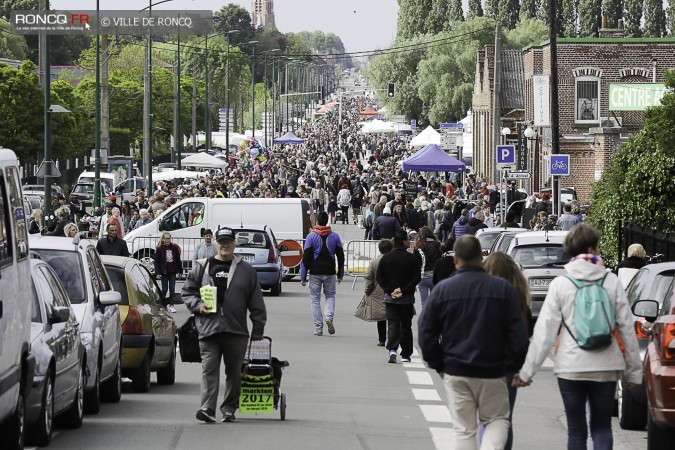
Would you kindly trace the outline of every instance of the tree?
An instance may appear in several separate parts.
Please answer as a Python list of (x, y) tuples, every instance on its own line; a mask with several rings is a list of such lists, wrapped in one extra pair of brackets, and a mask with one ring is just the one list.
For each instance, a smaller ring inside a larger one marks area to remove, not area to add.
[(666, 33), (666, 16), (663, 8), (663, 4), (661, 0), (644, 0), (643, 6), (645, 19), (644, 24), (644, 37), (663, 37)]
[(504, 27), (505, 28), (510, 30), (515, 28), (519, 18), (519, 0), (501, 0), (499, 8), (499, 20)]
[(537, 8), (538, 10), (537, 0), (521, 0), (520, 7), (520, 19), (533, 19), (537, 17)]
[(437, 21), (428, 21), (429, 11), (432, 11), (432, 0), (398, 0), (399, 4), (399, 12), (397, 24), (397, 38), (406, 40), (418, 35), (426, 34), (431, 30), (431, 32), (436, 32), (441, 30), (434, 30), (437, 25)]
[(504, 43), (504, 48), (511, 49), (521, 49), (530, 44), (543, 41), (548, 38), (549, 28), (544, 22), (536, 19), (526, 19), (520, 21), (518, 25), (515, 29), (506, 31)]
[[(437, 33), (448, 27), (448, 19), (452, 20), (450, 11), (453, 7), (452, 2), (456, 0), (432, 0), (432, 10), (428, 17), (428, 30), (432, 33)], [(461, 3), (460, 5), (460, 12), (461, 10)]]
[(610, 165), (604, 172), (601, 178), (593, 187), (591, 198), (593, 209), (589, 219), (591, 223), (598, 227), (603, 233), (600, 245), (602, 256), (609, 265), (614, 265), (617, 261), (617, 244), (616, 225), (618, 220), (642, 224), (666, 233), (675, 232), (675, 225), (672, 220), (675, 209), (675, 205), (671, 200), (675, 195), (675, 184), (671, 183), (675, 175), (675, 152), (671, 144), (675, 138), (675, 94), (672, 90), (675, 86), (675, 73), (669, 71), (666, 76), (666, 85), (672, 89), (661, 100), (661, 106), (651, 108), (645, 113), (644, 128), (636, 135), (630, 137), (627, 143), (613, 155)]
[(550, 24), (549, 15), (549, 0), (540, 0), (539, 6), (537, 10), (537, 18), (547, 24), (547, 25)]
[(25, 162), (37, 162), (36, 151), (42, 148), (43, 130), (43, 98), (35, 65), (29, 61), (25, 61), (17, 70), (3, 63), (0, 63), (0, 118), (0, 144), (4, 147), (12, 149), (16, 152), (19, 159)]
[(562, 2), (561, 25), (562, 28), (559, 31), (559, 35), (566, 37), (572, 38), (577, 36), (577, 4), (576, 0), (565, 0)]
[(579, 37), (597, 37), (600, 27), (602, 7), (602, 0), (579, 0), (578, 10), (580, 27), (579, 32)]
[(51, 103), (61, 105), (70, 111), (69, 113), (53, 114), (51, 119), (52, 141), (52, 149), (55, 159), (66, 159), (88, 155), (94, 144), (94, 137), (93, 133), (94, 125), (93, 118), (90, 118), (79, 97), (75, 92), (72, 85), (62, 80), (51, 81), (50, 87), (51, 95)]
[(621, 21), (623, 17), (623, 0), (604, 0), (602, 7), (603, 11), (607, 14), (608, 22), (608, 26), (611, 28), (617, 28), (620, 19)]
[(482, 5), (480, 0), (469, 0), (468, 3), (468, 8), (467, 17), (465, 18), (470, 19), (476, 17), (481, 17), (484, 15)]
[(499, 16), (500, 8), (500, 0), (485, 0), (485, 16), (495, 20), (497, 20)]
[(668, 31), (671, 36), (675, 35), (675, 1), (671, 0), (666, 12), (667, 16), (667, 25)]
[(8, 21), (9, 21), (11, 12), (13, 10), (31, 10), (38, 9), (39, 0), (0, 0), (0, 16)]
[(218, 33), (226, 33), (233, 30), (238, 30), (238, 33), (230, 35), (232, 45), (237, 45), (243, 42), (247, 42), (253, 39), (255, 35), (255, 29), (251, 23), (251, 17), (248, 11), (244, 8), (234, 3), (229, 3), (215, 13), (214, 27), (214, 31)]
[(446, 28), (449, 30), (453, 28), (457, 23), (464, 21), (464, 16), (462, 8), (462, 0), (450, 0), (450, 1), (447, 13), (447, 22), (449, 26)]
[(0, 58), (5, 58), (19, 60), (23, 60), (27, 58), (28, 52), (28, 47), (25, 39), (23, 36), (19, 35), (10, 34), (10, 26), (9, 22), (1, 18), (0, 19)]
[(624, 0), (624, 12), (623, 16), (624, 20), (624, 28), (626, 36), (631, 37), (639, 37), (642, 35), (641, 26), (642, 16), (643, 12), (641, 0)]

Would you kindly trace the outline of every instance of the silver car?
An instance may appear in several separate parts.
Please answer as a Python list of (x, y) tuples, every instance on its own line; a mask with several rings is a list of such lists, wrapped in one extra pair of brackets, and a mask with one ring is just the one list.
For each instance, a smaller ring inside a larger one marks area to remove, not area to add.
[(516, 234), (506, 252), (523, 268), (523, 273), (528, 281), (531, 293), (531, 308), (533, 317), (537, 317), (547, 294), (550, 283), (556, 277), (566, 273), (563, 266), (569, 262), (569, 256), (564, 252), (562, 244), (567, 232), (563, 231), (535, 231)]

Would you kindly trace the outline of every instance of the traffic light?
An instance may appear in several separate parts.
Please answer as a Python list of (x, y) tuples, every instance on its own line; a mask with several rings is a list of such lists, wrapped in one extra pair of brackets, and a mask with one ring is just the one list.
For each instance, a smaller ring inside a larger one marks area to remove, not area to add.
[(388, 88), (388, 96), (389, 98), (393, 98), (395, 94), (395, 84), (393, 83), (389, 83)]

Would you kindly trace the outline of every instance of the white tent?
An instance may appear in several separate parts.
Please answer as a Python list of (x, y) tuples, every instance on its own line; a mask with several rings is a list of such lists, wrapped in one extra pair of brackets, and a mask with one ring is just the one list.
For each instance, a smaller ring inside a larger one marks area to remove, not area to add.
[(165, 181), (167, 180), (180, 179), (191, 178), (198, 179), (203, 176), (207, 176), (209, 172), (200, 172), (181, 170), (173, 170), (171, 171), (167, 171), (155, 173), (153, 175), (153, 181), (157, 181), (161, 180)]
[(429, 126), (411, 140), (409, 145), (412, 147), (423, 147), (430, 144), (440, 145), (440, 133), (435, 130), (430, 124)]
[(378, 133), (392, 133), (396, 132), (396, 128), (394, 126), (392, 122), (386, 122), (377, 119), (367, 123), (361, 128), (361, 133), (365, 134)]
[(227, 162), (208, 154), (208, 153), (201, 152), (196, 154), (191, 155), (185, 158), (181, 161), (181, 165), (184, 167), (213, 168), (221, 169), (225, 169), (227, 166)]

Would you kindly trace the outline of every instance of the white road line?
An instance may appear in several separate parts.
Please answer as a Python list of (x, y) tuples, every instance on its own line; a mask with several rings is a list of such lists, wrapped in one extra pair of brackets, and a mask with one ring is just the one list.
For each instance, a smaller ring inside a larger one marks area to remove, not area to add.
[(449, 428), (430, 427), (431, 436), (437, 450), (454, 450), (452, 444), (454, 438), (451, 429)]
[(408, 363), (404, 362), (403, 364), (404, 368), (409, 369), (426, 369), (426, 366), (423, 364), (425, 363), (417, 362), (412, 362)]
[(414, 396), (416, 400), (421, 401), (442, 401), (441, 397), (436, 389), (419, 389), (413, 388), (412, 391)]
[(421, 404), (419, 406), (426, 420), (430, 422), (451, 423), (451, 416), (447, 406), (445, 405), (433, 405)]
[(415, 371), (406, 371), (406, 373), (408, 380), (411, 385), (434, 385), (431, 375), (427, 372)]

